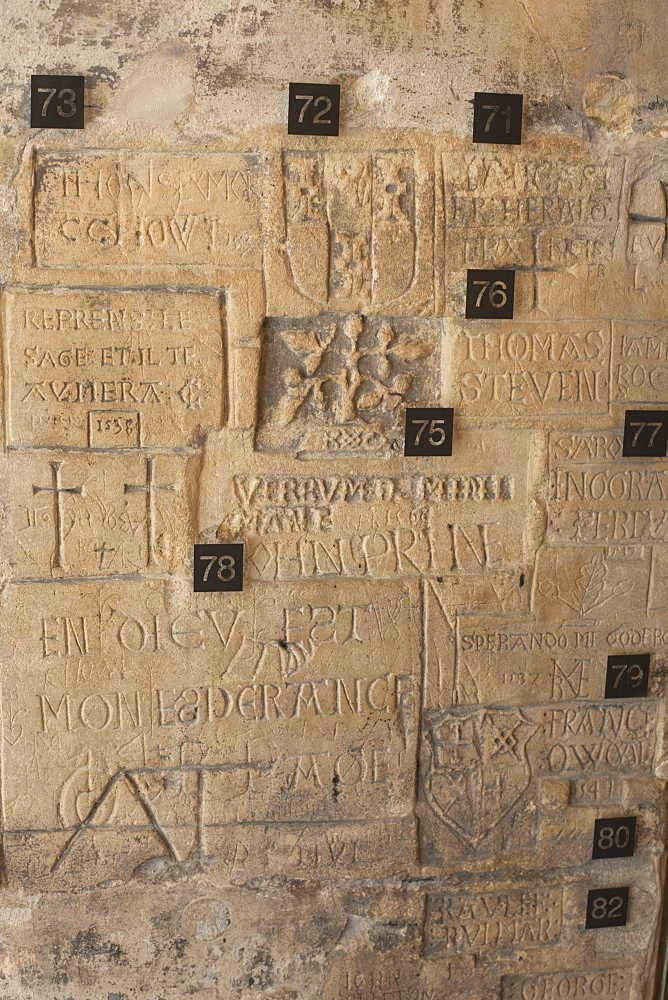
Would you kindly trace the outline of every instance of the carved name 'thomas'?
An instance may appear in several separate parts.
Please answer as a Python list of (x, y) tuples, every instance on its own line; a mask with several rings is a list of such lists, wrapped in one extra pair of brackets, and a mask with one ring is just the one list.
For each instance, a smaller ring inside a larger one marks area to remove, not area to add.
[(98, 151), (45, 153), (38, 155), (35, 185), (35, 248), (38, 265), (49, 267), (93, 267), (101, 265), (200, 264), (234, 267), (257, 267), (261, 262), (259, 169), (258, 158), (251, 155), (208, 153), (149, 153)]

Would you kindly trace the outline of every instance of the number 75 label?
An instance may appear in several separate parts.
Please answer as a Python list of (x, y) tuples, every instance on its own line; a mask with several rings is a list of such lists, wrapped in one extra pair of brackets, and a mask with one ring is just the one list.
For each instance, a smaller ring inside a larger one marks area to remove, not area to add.
[(406, 410), (404, 456), (448, 456), (452, 455), (453, 422), (454, 410), (450, 408), (410, 408)]

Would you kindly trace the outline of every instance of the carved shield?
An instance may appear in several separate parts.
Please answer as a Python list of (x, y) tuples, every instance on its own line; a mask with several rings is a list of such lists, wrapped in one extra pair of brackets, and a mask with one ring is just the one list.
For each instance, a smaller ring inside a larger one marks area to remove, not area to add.
[(326, 201), (321, 161), (316, 154), (304, 153), (285, 153), (283, 159), (284, 190), (286, 221), (287, 251), (292, 278), (297, 289), (305, 296), (321, 304), (327, 303), (329, 290), (330, 252), (330, 230), (326, 214)]
[(464, 841), (475, 847), (488, 836), (519, 802), (531, 779), (531, 769), (526, 751), (527, 743), (537, 729), (519, 711), (478, 709), (466, 715), (449, 714), (433, 727), (428, 737), (430, 759), (425, 778), (425, 796), (434, 813)]
[(345, 153), (319, 154), (290, 152), (283, 156), (286, 224), (286, 246), (293, 281), (300, 292), (316, 302), (342, 309), (362, 310), (370, 305), (389, 305), (409, 290), (414, 280), (416, 264), (416, 224), (415, 175), (412, 152), (390, 152), (373, 155)]

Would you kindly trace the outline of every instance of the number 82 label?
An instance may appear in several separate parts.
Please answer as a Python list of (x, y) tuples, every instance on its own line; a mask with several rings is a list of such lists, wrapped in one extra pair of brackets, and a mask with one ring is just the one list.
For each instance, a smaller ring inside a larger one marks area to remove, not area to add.
[(615, 888), (593, 889), (588, 892), (585, 929), (621, 926), (625, 926), (627, 922), (629, 895), (629, 886)]
[(198, 593), (232, 591), (241, 591), (243, 587), (243, 551), (244, 547), (242, 543), (231, 543), (229, 544), (195, 544), (194, 549), (194, 592)]

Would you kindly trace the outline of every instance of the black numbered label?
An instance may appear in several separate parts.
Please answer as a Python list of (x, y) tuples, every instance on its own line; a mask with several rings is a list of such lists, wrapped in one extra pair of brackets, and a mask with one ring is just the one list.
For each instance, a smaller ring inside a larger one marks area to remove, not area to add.
[(504, 319), (513, 319), (515, 272), (510, 270), (468, 269), (467, 274), (466, 301), (465, 318)]
[(339, 132), (340, 85), (289, 83), (288, 133), (298, 135), (315, 135), (338, 136)]
[(623, 817), (599, 819), (595, 821), (592, 859), (600, 859), (630, 857), (634, 855), (636, 830), (636, 816), (631, 817)]
[(406, 410), (404, 456), (452, 456), (453, 423), (454, 413), (453, 408), (411, 408)]
[(627, 922), (629, 895), (629, 887), (595, 889), (588, 891), (586, 919), (585, 927), (588, 929), (621, 926), (625, 926)]
[(243, 591), (243, 575), (244, 545), (239, 543), (230, 544), (195, 544), (194, 549), (194, 592), (199, 593), (229, 591)]
[(648, 688), (650, 661), (650, 653), (645, 654), (629, 654), (609, 655), (607, 659), (607, 665), (605, 691), (605, 698), (626, 698), (647, 697)]
[(474, 108), (473, 141), (477, 143), (521, 144), (523, 95), (476, 92), (474, 96)]
[(84, 129), (84, 76), (48, 75), (31, 75), (31, 128)]
[(627, 410), (625, 414), (625, 421), (622, 453), (624, 457), (666, 457), (668, 450), (668, 410)]

